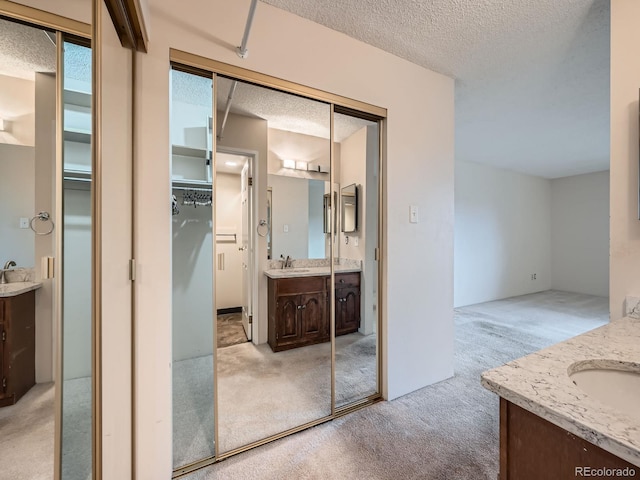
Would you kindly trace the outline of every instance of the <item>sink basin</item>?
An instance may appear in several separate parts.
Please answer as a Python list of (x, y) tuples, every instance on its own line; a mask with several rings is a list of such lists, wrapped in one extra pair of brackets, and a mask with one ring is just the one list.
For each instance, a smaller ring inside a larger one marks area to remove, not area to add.
[(298, 268), (288, 268), (283, 270), (284, 272), (297, 273), (305, 273), (310, 271), (310, 269)]
[(640, 410), (637, 405), (640, 397), (640, 366), (633, 364), (624, 364), (617, 362), (613, 365), (601, 365), (598, 361), (599, 367), (593, 367), (574, 365), (569, 370), (569, 375), (574, 384), (591, 397), (617, 410), (633, 417), (640, 418)]

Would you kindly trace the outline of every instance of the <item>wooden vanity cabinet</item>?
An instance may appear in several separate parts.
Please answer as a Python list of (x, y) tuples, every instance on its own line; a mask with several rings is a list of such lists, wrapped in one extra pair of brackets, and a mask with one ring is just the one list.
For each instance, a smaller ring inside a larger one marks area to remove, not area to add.
[(572, 479), (590, 475), (578, 474), (576, 469), (585, 467), (609, 469), (638, 469), (635, 466), (599, 447), (502, 398), (500, 402), (500, 467), (499, 480)]
[[(330, 337), (330, 276), (314, 276), (308, 277), (268, 278), (268, 303), (269, 307), (268, 322), (268, 342), (274, 352), (329, 341)], [(360, 325), (360, 272), (336, 274), (335, 289), (335, 302), (336, 336), (357, 332)]]
[(278, 351), (329, 341), (329, 329), (327, 299), (324, 277), (292, 277), (294, 278), (268, 279), (268, 285), (269, 311), (268, 326), (269, 331), (268, 342), (273, 351)]
[(15, 404), (35, 383), (35, 291), (30, 291), (16, 296), (0, 298), (0, 407), (11, 405)]
[(336, 336), (357, 332), (360, 326), (360, 272), (336, 274), (335, 279), (335, 328)]

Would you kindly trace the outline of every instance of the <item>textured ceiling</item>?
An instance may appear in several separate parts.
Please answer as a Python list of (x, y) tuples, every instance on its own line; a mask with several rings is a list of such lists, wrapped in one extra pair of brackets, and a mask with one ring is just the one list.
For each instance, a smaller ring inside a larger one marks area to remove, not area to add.
[(56, 66), (56, 49), (51, 40), (43, 30), (38, 29), (0, 19), (0, 75), (15, 77), (34, 81), (36, 72), (55, 72)]
[(262, 0), (268, 4), (281, 8), (377, 47), (422, 66), (456, 78), (456, 159), (485, 163), (526, 173), (551, 178), (609, 169), (609, 0), (599, 0)]
[[(324, 103), (239, 81), (233, 96), (230, 112), (233, 113), (267, 120), (269, 128), (288, 131), (329, 139), (329, 105)], [(210, 102), (210, 83), (195, 75), (181, 74), (172, 76), (172, 89), (175, 100), (208, 107), (205, 103)], [(335, 125), (335, 138), (339, 142), (372, 122), (345, 115), (337, 115)], [(227, 78), (218, 77), (217, 109), (224, 112), (233, 81)]]

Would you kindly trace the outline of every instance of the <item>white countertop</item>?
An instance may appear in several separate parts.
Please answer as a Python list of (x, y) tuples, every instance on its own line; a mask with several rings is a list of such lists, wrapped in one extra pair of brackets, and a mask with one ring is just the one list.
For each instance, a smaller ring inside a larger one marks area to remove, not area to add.
[[(291, 278), (317, 276), (326, 276), (330, 275), (330, 266), (322, 266), (320, 267), (298, 267), (281, 269), (283, 268), (265, 270), (264, 273), (267, 277), (274, 278)], [(360, 272), (362, 270), (357, 267), (341, 265), (335, 265), (334, 269), (336, 273)]]
[(569, 378), (569, 367), (576, 362), (586, 362), (586, 366), (595, 368), (613, 362), (622, 362), (640, 367), (640, 320), (625, 318), (508, 363), (503, 366), (484, 372), (481, 381), (483, 386), (509, 401), (635, 465), (640, 467), (640, 402), (637, 416), (627, 415), (589, 396)]
[(42, 286), (42, 282), (13, 282), (15, 283), (0, 284), (0, 298), (7, 297), (11, 297), (15, 296), (34, 290), (38, 289)]

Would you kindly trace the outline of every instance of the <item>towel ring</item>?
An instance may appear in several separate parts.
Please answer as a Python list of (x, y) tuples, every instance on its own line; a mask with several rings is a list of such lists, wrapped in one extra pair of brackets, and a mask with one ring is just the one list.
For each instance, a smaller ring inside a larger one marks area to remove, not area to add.
[[(55, 225), (48, 212), (40, 212), (31, 219), (29, 225), (32, 231), (37, 235), (43, 236), (48, 235), (52, 233), (55, 227)], [(48, 221), (52, 223), (50, 227), (47, 231), (42, 232), (38, 232), (34, 226), (35, 219), (38, 219), (44, 222)]]
[[(265, 237), (269, 235), (270, 231), (270, 227), (267, 221), (263, 219), (261, 219), (256, 229), (257, 230), (257, 234), (261, 237)], [(266, 227), (266, 230), (261, 231), (261, 227)]]

